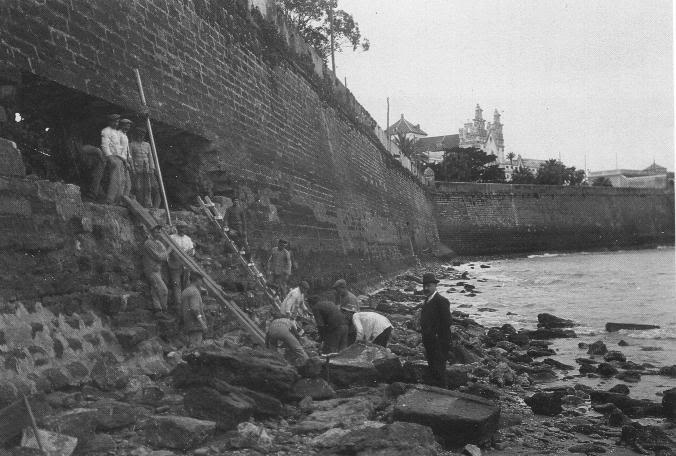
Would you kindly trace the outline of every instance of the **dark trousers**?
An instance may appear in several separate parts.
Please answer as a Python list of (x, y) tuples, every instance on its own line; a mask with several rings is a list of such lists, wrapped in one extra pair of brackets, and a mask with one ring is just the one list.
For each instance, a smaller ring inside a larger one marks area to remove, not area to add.
[(392, 331), (392, 327), (388, 327), (380, 334), (373, 340), (373, 344), (376, 344), (385, 347), (387, 347)]
[(343, 325), (327, 329), (325, 334), (322, 352), (325, 354), (330, 353), (336, 353), (347, 347), (347, 341), (348, 329), (347, 325)]
[(435, 383), (435, 385), (443, 388), (447, 387), (446, 369), (447, 353), (443, 352), (442, 347), (437, 338), (427, 338), (423, 337), (423, 343), (430, 372)]

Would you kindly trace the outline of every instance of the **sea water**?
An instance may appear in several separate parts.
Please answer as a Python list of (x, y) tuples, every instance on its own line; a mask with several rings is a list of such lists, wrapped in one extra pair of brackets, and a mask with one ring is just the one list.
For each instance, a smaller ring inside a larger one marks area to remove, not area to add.
[[(576, 322), (577, 339), (554, 339), (552, 347), (558, 354), (552, 358), (575, 367), (569, 374), (578, 374), (575, 358), (588, 356), (585, 349), (578, 349), (578, 342), (591, 343), (601, 339), (610, 350), (619, 350), (627, 356), (627, 360), (639, 364), (648, 363), (658, 367), (676, 364), (676, 252), (672, 246), (657, 249), (607, 252), (533, 255), (522, 258), (514, 258), (464, 264), (455, 268), (469, 272), (471, 279), (466, 281), (476, 286), (477, 294), (473, 297), (461, 292), (462, 287), (455, 286), (456, 292), (446, 291), (458, 281), (442, 282), (439, 288), (451, 300), (452, 308), (466, 312), (478, 322), (486, 326), (500, 326), (508, 322), (516, 328), (536, 329), (538, 313), (546, 312)], [(638, 384), (628, 383), (632, 397), (662, 400), (655, 395), (668, 388), (676, 387), (676, 379), (658, 375), (644, 375)], [(660, 329), (633, 331), (605, 332), (606, 322), (635, 323), (658, 325)], [(606, 389), (621, 381), (614, 379), (576, 378), (562, 382), (579, 382)], [(627, 342), (629, 346), (618, 346), (620, 340)]]

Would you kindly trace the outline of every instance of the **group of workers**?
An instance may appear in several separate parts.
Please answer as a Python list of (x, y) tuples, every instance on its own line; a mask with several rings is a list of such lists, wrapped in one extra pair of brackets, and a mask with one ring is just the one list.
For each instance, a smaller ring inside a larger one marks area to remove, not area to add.
[[(149, 143), (145, 141), (147, 130), (142, 126), (138, 126), (132, 129), (133, 122), (116, 114), (107, 115), (107, 126), (101, 130), (101, 141), (100, 148), (92, 145), (78, 145), (84, 159), (90, 169), (90, 178), (86, 193), (91, 199), (102, 200), (109, 204), (116, 204), (121, 202), (122, 197), (134, 196), (137, 201), (145, 207), (159, 208), (160, 204), (160, 193), (155, 164)], [(103, 191), (104, 176), (107, 177), (107, 189)]]
[(276, 346), (277, 342), (282, 342), (292, 356), (292, 362), (303, 364), (308, 357), (300, 342), (300, 334), (296, 321), (313, 317), (318, 331), (322, 354), (338, 353), (354, 341), (366, 341), (386, 347), (392, 332), (392, 325), (386, 317), (375, 312), (361, 312), (359, 299), (350, 292), (344, 279), (340, 279), (332, 286), (335, 294), (333, 299), (326, 295), (308, 297), (306, 306), (306, 295), (309, 289), (309, 284), (303, 281), (288, 293), (281, 306), (279, 316), (271, 322), (268, 332), (267, 346)]
[[(302, 281), (298, 287), (291, 290), (281, 305), (281, 316), (273, 320), (268, 329), (266, 345), (275, 347), (279, 341), (285, 346), (294, 364), (303, 364), (308, 357), (300, 341), (301, 337), (296, 322), (299, 318), (307, 317), (312, 312), (319, 334), (322, 354), (329, 355), (339, 352), (355, 341), (365, 341), (387, 347), (393, 328), (389, 320), (379, 313), (360, 310), (359, 299), (347, 289), (346, 281), (340, 278), (333, 286), (336, 295), (334, 300), (324, 297), (313, 296), (308, 299), (309, 309), (305, 304), (305, 295), (309, 289), (309, 283)], [(451, 324), (450, 302), (437, 292), (438, 279), (431, 273), (425, 273), (422, 278), (425, 301), (419, 306), (422, 341), (433, 382), (438, 386), (447, 387), (446, 372), (446, 364), (451, 338), (450, 330)]]

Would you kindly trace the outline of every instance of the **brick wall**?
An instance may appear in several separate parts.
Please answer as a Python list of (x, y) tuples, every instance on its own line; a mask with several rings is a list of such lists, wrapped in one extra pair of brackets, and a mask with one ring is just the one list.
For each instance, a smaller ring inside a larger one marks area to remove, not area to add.
[(286, 62), (272, 67), (255, 54), (261, 43), (242, 43), (246, 25), (235, 19), (231, 30), (204, 21), (196, 12), (192, 0), (118, 0), (104, 1), (64, 0), (8, 0), (0, 3), (0, 64), (31, 73), (130, 110), (139, 107), (133, 68), (140, 69), (152, 118), (202, 138), (207, 143), (193, 158), (201, 178), (210, 179), (216, 192), (234, 189), (243, 195), (253, 217), (252, 238), (261, 258), (279, 236), (290, 238), (300, 265), (299, 275), (327, 283), (339, 275), (364, 280), (366, 271), (376, 280), (379, 272), (404, 264), (412, 248), (418, 250), (434, 245), (438, 238), (432, 208), (419, 183), (373, 140), (360, 132), (344, 115), (323, 103), (309, 80)]
[(660, 243), (674, 243), (674, 193), (648, 189), (603, 188), (591, 187), (565, 187), (494, 184), (437, 184), (432, 196), (436, 209), (440, 241), (458, 254), (499, 254), (521, 252), (564, 250), (575, 250)]

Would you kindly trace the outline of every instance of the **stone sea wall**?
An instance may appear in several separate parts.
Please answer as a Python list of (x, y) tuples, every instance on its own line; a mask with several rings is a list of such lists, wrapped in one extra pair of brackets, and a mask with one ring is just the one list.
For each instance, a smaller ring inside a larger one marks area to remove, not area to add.
[[(275, 61), (268, 46), (258, 38), (257, 29), (270, 34), (264, 23), (253, 21), (247, 1), (216, 2), (168, 0), (95, 2), (58, 0), (46, 2), (7, 1), (0, 6), (2, 37), (0, 63), (21, 82), (29, 74), (57, 84), (75, 92), (96, 98), (119, 112), (130, 112), (140, 107), (133, 69), (140, 69), (152, 117), (157, 123), (157, 141), (170, 199), (185, 208), (195, 194), (211, 192), (227, 196), (240, 195), (251, 213), (250, 241), (261, 258), (280, 236), (289, 239), (299, 266), (297, 275), (327, 283), (342, 275), (349, 280), (372, 281), (411, 262), (411, 254), (434, 246), (438, 241), (432, 206), (419, 182), (384, 149), (364, 115), (343, 108), (322, 95), (325, 86), (316, 74), (316, 59), (308, 54), (310, 73), (280, 53)], [(345, 95), (347, 106), (355, 102)], [(64, 110), (80, 108), (64, 105)]]
[(463, 255), (481, 255), (623, 247), (656, 244), (674, 244), (674, 193), (655, 189), (538, 186), (528, 185), (438, 183), (430, 195), (434, 202), (441, 242), (456, 253)]

